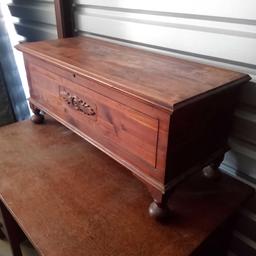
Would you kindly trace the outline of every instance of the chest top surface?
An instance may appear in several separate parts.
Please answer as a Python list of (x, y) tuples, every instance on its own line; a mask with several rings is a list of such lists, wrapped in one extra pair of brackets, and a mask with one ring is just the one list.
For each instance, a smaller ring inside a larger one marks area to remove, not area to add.
[(189, 61), (130, 47), (124, 46), (93, 38), (87, 37), (76, 37), (71, 38), (20, 44), (16, 47), (23, 52), (32, 55), (59, 66), (67, 68), (82, 75), (99, 81), (110, 87), (131, 95), (141, 98), (164, 108), (173, 109), (175, 105), (229, 84), (244, 82), (250, 80), (249, 76), (244, 74), (224, 69)]

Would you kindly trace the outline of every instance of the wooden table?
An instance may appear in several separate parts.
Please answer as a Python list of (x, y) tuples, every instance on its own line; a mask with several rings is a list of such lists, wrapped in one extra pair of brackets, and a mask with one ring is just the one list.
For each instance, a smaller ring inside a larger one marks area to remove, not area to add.
[[(0, 192), (3, 209), (7, 210), (16, 221), (40, 254), (40, 255), (53, 256), (87, 255), (92, 256), (128, 256), (163, 256), (167, 255), (180, 256), (194, 255), (200, 251), (202, 255), (210, 255), (215, 251), (205, 252), (206, 245), (212, 245), (215, 249), (219, 246), (224, 248), (228, 242), (217, 233), (218, 246), (207, 238), (214, 235), (219, 230), (223, 229), (223, 225), (253, 191), (249, 187), (224, 175), (220, 181), (216, 182), (203, 178), (200, 173), (188, 179), (177, 187), (175, 191), (170, 197), (169, 206), (173, 213), (169, 223), (161, 224), (151, 219), (147, 214), (146, 206), (151, 199), (145, 187), (119, 164), (103, 153), (52, 119), (46, 119), (46, 125), (39, 126), (27, 121), (0, 128)], [(15, 232), (10, 235), (15, 237)]]

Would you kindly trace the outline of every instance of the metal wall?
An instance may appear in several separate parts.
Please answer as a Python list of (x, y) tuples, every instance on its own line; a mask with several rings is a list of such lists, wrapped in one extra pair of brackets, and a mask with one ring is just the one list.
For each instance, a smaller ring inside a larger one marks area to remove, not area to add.
[(26, 119), (29, 115), (28, 109), (25, 96), (20, 78), (15, 61), (10, 41), (8, 34), (6, 30), (5, 23), (2, 13), (1, 4), (0, 5), (0, 66), (1, 64), (0, 71), (0, 113), (2, 120), (1, 119), (2, 124), (6, 124), (15, 120), (21, 120)]
[(48, 39), (53, 39), (57, 38), (56, 21), (55, 17), (54, 4), (54, 0), (13, 0), (9, 5), (10, 12), (16, 19), (14, 23), (16, 30), (19, 35), (23, 36), (25, 41), (36, 41)]
[[(12, 108), (7, 91), (6, 85), (4, 80), (4, 76), (2, 70), (1, 59), (0, 62), (0, 126), (13, 122), (14, 122), (15, 118), (13, 113)], [(4, 24), (3, 17), (1, 11), (1, 5), (0, 8), (0, 30), (4, 30)], [(0, 48), (3, 44), (3, 42), (1, 44), (1, 41), (3, 41), (3, 37), (1, 39), (0, 37)], [(0, 50), (0, 52), (2, 52), (1, 49), (1, 47)]]
[[(191, 59), (200, 62), (228, 68), (250, 74), (255, 82), (256, 76), (256, 0), (228, 0), (224, 1), (220, 0), (210, 1), (199, 0), (189, 1), (182, 0), (166, 1), (160, 1), (142, 0), (138, 1), (126, 0), (75, 0), (75, 18), (76, 30), (79, 35), (88, 35), (99, 36), (133, 46), (146, 48), (187, 59)], [(256, 83), (250, 83), (245, 87), (241, 96), (241, 101), (234, 118), (234, 126), (230, 143), (233, 152), (228, 153), (222, 167), (227, 171), (241, 175), (252, 180), (256, 178)]]
[(0, 126), (2, 126), (11, 123), (15, 121), (14, 115), (7, 90), (4, 80), (3, 74), (2, 72), (1, 63), (0, 66)]

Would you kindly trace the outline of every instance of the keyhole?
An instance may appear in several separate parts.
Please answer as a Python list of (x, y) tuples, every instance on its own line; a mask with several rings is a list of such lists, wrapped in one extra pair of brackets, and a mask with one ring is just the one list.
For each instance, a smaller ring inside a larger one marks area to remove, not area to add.
[(76, 76), (76, 74), (73, 74), (74, 79)]

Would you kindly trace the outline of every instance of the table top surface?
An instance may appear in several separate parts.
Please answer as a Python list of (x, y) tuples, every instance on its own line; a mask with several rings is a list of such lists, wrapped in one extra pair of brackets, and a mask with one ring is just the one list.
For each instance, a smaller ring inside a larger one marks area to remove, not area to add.
[(170, 198), (169, 205), (173, 213), (171, 220), (164, 225), (156, 222), (148, 216), (148, 206), (152, 199), (144, 186), (126, 169), (106, 155), (52, 119), (47, 118), (45, 125), (36, 125), (27, 121), (0, 128), (0, 195), (2, 200), (35, 247), (41, 255), (52, 256), (58, 255), (67, 256), (73, 255), (108, 256), (126, 255), (147, 256), (187, 256), (197, 248), (230, 214), (234, 212), (251, 192), (249, 187), (225, 175), (217, 182), (206, 180), (198, 174), (178, 186)]
[(165, 108), (172, 109), (178, 104), (214, 90), (236, 81), (247, 81), (251, 78), (247, 75), (232, 71), (164, 55), (120, 45), (89, 37), (76, 37), (72, 38), (28, 43), (24, 43), (17, 46), (19, 50), (60, 66), (71, 69), (73, 71), (100, 81), (107, 86), (135, 96)]

